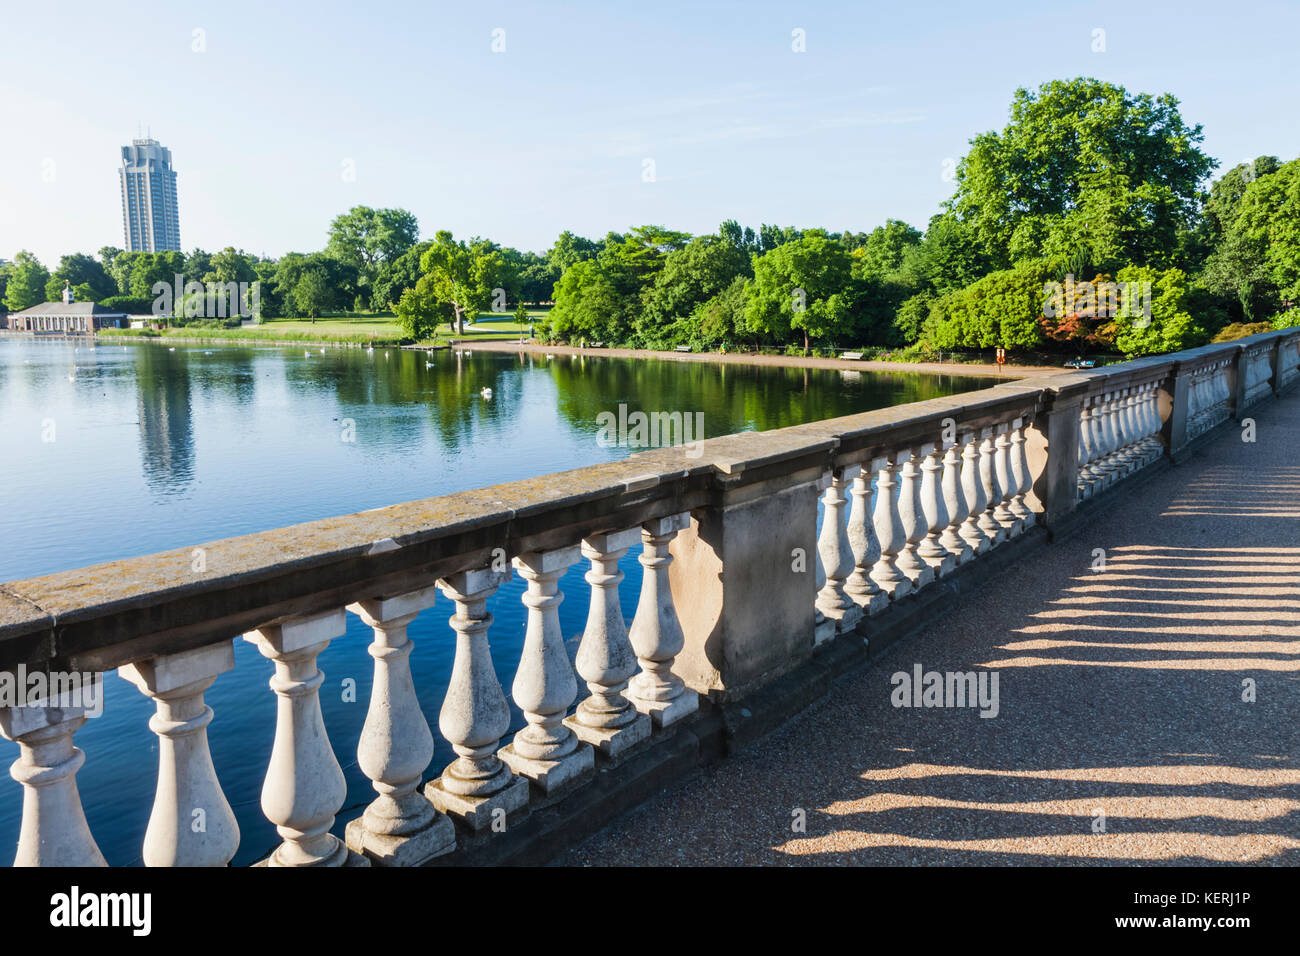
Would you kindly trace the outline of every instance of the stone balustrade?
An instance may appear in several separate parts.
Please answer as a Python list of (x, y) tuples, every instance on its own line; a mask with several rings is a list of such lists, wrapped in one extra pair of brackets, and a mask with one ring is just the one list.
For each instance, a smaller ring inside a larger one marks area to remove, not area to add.
[[(118, 672), (154, 702), (149, 727), (158, 740), (156, 796), (142, 843), (146, 866), (228, 865), (241, 836), (209, 751), (208, 738), (222, 727), (203, 694), (234, 667), (233, 640), (243, 636), (271, 662), (276, 711), (260, 806), (282, 841), (262, 861), (267, 866), (421, 865), (488, 840), (498, 819), (517, 819), (581, 791), (596, 774), (660, 744), (713, 708), (765, 687), (840, 637), (869, 637), (898, 605), (934, 594), (995, 553), (1064, 522), (1093, 499), (1167, 456), (1177, 460), (1213, 427), (1300, 380), (1300, 330), (1284, 330), (1220, 345), (770, 431), (709, 438), (697, 456), (669, 447), (574, 471), (209, 543), (204, 574), (193, 572), (190, 548), (7, 584), (0, 591), (0, 670)], [(75, 774), (86, 758), (72, 740), (88, 716), (71, 701), (56, 696), (27, 706), (0, 708), (0, 732), (20, 745), (11, 773), (22, 789), (23, 813), (15, 865), (103, 865), (82, 808)], [(348, 612), (370, 628), (374, 678), (359, 740), (331, 739), (320, 707), (320, 653), (347, 634)], [(412, 678), (410, 625), (419, 616), (446, 614), (456, 649), (437, 727), (456, 756), (446, 767), (432, 767), (435, 738), (419, 704), (431, 692)], [(493, 664), (491, 600), (515, 572), (525, 581), (526, 632), (510, 693), (525, 722), (509, 741), (510, 709)], [(339, 756), (354, 747), (359, 769), (373, 785), (374, 799), (336, 835), (346, 791)], [(587, 623), (571, 662), (556, 611), (563, 600), (586, 601)], [(624, 611), (619, 561), (636, 547), (644, 573), (630, 621)], [(560, 580), (573, 565), (584, 567), (586, 587), (565, 595)]]

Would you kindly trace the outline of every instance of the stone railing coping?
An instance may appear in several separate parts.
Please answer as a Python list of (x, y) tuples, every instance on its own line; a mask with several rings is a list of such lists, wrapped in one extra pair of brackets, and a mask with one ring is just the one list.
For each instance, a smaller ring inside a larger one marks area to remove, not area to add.
[[(641, 452), (623, 459), (525, 480), (380, 508), (0, 585), (0, 669), (19, 664), (105, 670), (163, 651), (182, 651), (231, 637), (292, 615), (311, 613), (370, 597), (392, 595), (428, 584), (429, 578), (489, 564), (497, 547), (511, 553), (567, 546), (587, 534), (624, 527), (704, 506), (727, 488), (771, 479), (806, 480), (808, 473), (859, 462), (906, 447), (938, 442), (942, 419), (952, 416), (961, 431), (982, 428), (1057, 405), (1067, 406), (1083, 394), (1230, 356), (1256, 342), (1300, 335), (1299, 329), (1270, 332), (1233, 342), (1091, 370), (1068, 372), (819, 422), (705, 439), (693, 454), (680, 447)], [(196, 547), (203, 550), (206, 572), (191, 571)]]

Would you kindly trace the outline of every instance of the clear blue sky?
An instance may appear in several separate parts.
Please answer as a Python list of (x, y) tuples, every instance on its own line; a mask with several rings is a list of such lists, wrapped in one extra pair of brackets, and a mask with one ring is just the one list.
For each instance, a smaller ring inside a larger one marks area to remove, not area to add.
[[(229, 245), (271, 255), (322, 248), (330, 218), (356, 204), (406, 207), (418, 215), (422, 237), (444, 228), (540, 252), (565, 228), (594, 237), (642, 222), (707, 233), (722, 220), (862, 230), (896, 217), (922, 227), (953, 187), (942, 178), (944, 160), (961, 156), (973, 134), (1005, 125), (1012, 91), (1054, 78), (1091, 75), (1143, 92), (1176, 94), (1187, 122), (1204, 124), (1205, 150), (1228, 166), (1260, 154), (1300, 156), (1300, 5), (1294, 0), (1236, 3), (911, 2), (389, 3), (134, 2), (118, 6), (81, 1), (9, 4), (0, 24), (0, 184), (0, 258), (29, 247), (50, 267), (60, 254), (122, 244), (118, 152), (143, 123), (175, 155), (183, 247), (213, 250)], [(494, 28), (505, 29), (505, 53), (491, 52)], [(791, 51), (795, 28), (806, 31), (806, 53)], [(644, 159), (654, 159), (656, 181), (642, 182)], [(1105, 53), (1092, 52), (1096, 28), (1105, 30)], [(195, 29), (203, 30), (206, 52), (193, 52)], [(355, 181), (341, 175), (345, 160), (354, 163)]]

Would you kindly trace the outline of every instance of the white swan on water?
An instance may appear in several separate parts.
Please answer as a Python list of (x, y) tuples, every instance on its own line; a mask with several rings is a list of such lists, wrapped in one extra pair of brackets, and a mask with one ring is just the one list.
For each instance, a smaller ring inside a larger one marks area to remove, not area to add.
[(481, 396), (485, 399), (491, 399), (493, 395), (493, 390), (488, 387), (484, 387), (481, 391)]

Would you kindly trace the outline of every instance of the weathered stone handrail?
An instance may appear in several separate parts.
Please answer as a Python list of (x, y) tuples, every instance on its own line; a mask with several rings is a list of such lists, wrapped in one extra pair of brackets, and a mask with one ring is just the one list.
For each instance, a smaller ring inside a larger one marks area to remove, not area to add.
[[(274, 663), (277, 719), (261, 807), (284, 839), (266, 865), (420, 864), (450, 851), (495, 820), (579, 788), (598, 766), (650, 746), (708, 702), (741, 698), (809, 659), (819, 643), (863, 630), (898, 604), (1036, 527), (1063, 528), (1083, 502), (1166, 455), (1178, 460), (1214, 426), (1300, 381), (1299, 328), (1084, 372), (1071, 372), (827, 421), (705, 440), (698, 455), (663, 447), (621, 461), (0, 585), (0, 671), (118, 672), (155, 701), (159, 756), (158, 790), (143, 847), (147, 865), (225, 865), (238, 848), (239, 832), (208, 753), (208, 727), (221, 732), (203, 692), (234, 664), (231, 642), (242, 635)], [(0, 709), (0, 731), (21, 746), (12, 774), (23, 786), (23, 820), (16, 865), (103, 864), (82, 810), (74, 775), (84, 758), (71, 739), (86, 718), (68, 699), (54, 696), (38, 705)], [(375, 680), (357, 759), (378, 795), (340, 840), (329, 833), (344, 799), (344, 780), (320, 712), (318, 654), (345, 634), (348, 611), (372, 628)], [(435, 747), (409, 667), (408, 624), (439, 602), (439, 591), (454, 609), (455, 664), (438, 723), (457, 759), (424, 784)], [(503, 747), (510, 714), (491, 661), (488, 602), (514, 570), (526, 580), (527, 631), (511, 693), (528, 723)], [(558, 629), (559, 577), (583, 560), (591, 602), (574, 672)], [(630, 626), (620, 603), (618, 559), (639, 542), (646, 574)], [(188, 824), (195, 806), (207, 815), (200, 833)], [(580, 678), (591, 692), (575, 709)]]

